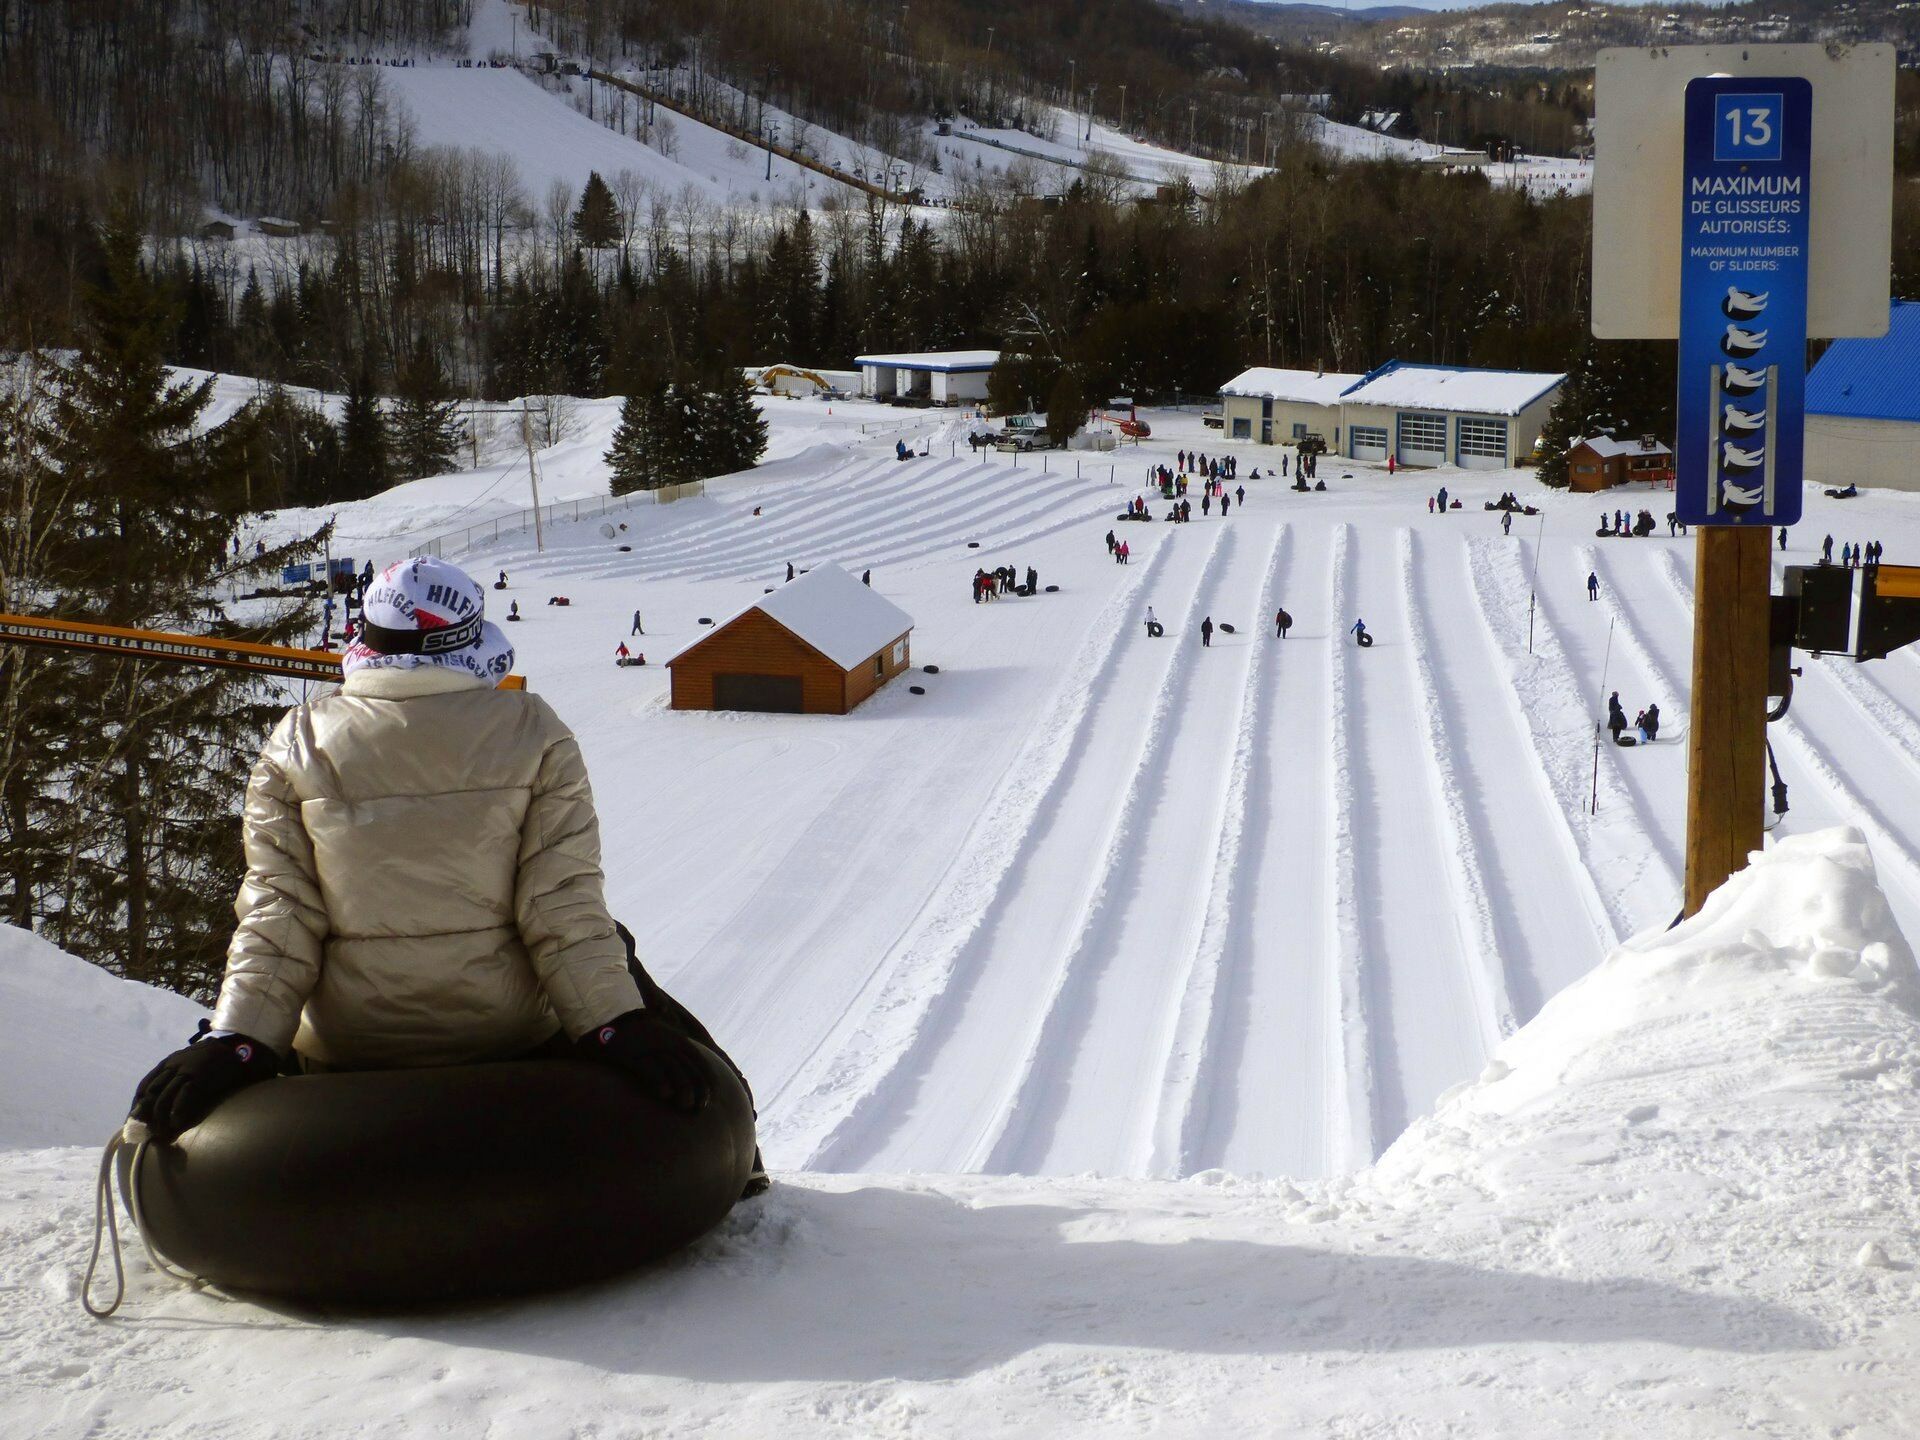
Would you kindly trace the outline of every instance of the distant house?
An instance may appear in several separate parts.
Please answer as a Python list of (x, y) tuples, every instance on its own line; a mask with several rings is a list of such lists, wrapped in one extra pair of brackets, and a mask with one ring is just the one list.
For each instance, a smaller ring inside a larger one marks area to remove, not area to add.
[(725, 710), (844, 715), (909, 666), (912, 617), (835, 564), (822, 564), (742, 607), (667, 661), (671, 682), (671, 708), (678, 710)]
[(282, 238), (297, 237), (303, 233), (303, 228), (299, 222), (281, 217), (269, 217), (258, 217), (253, 223), (256, 230), (263, 235)]
[(199, 232), (202, 238), (225, 241), (234, 240), (236, 231), (233, 222), (221, 219), (210, 219), (202, 224)]
[(1920, 491), (1920, 301), (1893, 301), (1886, 335), (1873, 339), (1841, 339), (1834, 341), (1808, 374), (1805, 391), (1806, 418), (1804, 476), (1808, 484), (1836, 487), (1854, 484)]
[(856, 356), (856, 363), (861, 372), (861, 394), (871, 397), (916, 396), (938, 404), (953, 404), (986, 399), (988, 375), (999, 360), (999, 351), (974, 350)]
[(1244, 371), (1222, 387), (1222, 429), (1228, 438), (1257, 440), (1261, 443), (1291, 445), (1311, 433), (1319, 435), (1337, 453), (1340, 445), (1340, 396), (1362, 378), (1358, 374), (1256, 367)]
[(1628, 483), (1671, 483), (1673, 476), (1673, 453), (1668, 446), (1649, 437), (1622, 440), (1603, 434), (1576, 442), (1568, 448), (1567, 461), (1570, 489), (1577, 492), (1593, 492)]

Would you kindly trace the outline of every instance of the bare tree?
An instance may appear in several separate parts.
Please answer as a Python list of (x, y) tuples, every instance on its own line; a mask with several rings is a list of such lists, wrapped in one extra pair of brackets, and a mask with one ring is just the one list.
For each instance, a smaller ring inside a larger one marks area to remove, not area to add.
[(574, 206), (573, 188), (563, 179), (556, 177), (551, 180), (545, 193), (541, 214), (544, 234), (552, 244), (555, 273), (564, 265), (566, 243), (571, 232), (571, 219)]

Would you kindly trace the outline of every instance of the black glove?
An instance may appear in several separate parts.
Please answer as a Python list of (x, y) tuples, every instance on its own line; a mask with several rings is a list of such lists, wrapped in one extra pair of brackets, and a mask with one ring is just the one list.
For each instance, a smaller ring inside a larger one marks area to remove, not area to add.
[(147, 1125), (153, 1139), (169, 1142), (201, 1122), (225, 1099), (251, 1084), (273, 1077), (278, 1071), (278, 1058), (271, 1049), (243, 1035), (210, 1036), (203, 1020), (201, 1032), (188, 1045), (165, 1058), (139, 1083), (128, 1117)]
[(687, 1114), (704, 1109), (711, 1100), (711, 1084), (697, 1044), (643, 1010), (635, 1009), (602, 1024), (576, 1042), (583, 1055), (617, 1066), (635, 1077), (662, 1102)]

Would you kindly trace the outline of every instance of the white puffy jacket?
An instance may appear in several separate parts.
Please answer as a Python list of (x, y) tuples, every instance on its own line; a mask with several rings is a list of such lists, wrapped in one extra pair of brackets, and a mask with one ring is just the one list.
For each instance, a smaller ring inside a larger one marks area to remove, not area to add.
[(642, 1004), (604, 900), (596, 815), (578, 742), (548, 704), (530, 692), (492, 689), (458, 671), (431, 668), (358, 670), (337, 690), (289, 711), (270, 737), (250, 779), (243, 816), (247, 872), (214, 1024), (334, 1067), (355, 1069), (459, 1064), (518, 1055), (564, 1030), (573, 1037)]

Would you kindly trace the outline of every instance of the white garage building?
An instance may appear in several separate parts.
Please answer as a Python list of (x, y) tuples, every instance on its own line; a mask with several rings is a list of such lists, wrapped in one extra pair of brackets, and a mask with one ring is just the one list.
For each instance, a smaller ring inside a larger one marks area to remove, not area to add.
[(862, 396), (882, 399), (896, 395), (918, 395), (937, 404), (958, 404), (985, 401), (988, 375), (999, 359), (999, 351), (972, 350), (859, 356), (855, 359), (860, 371)]
[(1385, 461), (1391, 454), (1399, 464), (1413, 466), (1455, 465), (1472, 470), (1514, 467), (1534, 449), (1565, 374), (1409, 364), (1393, 360), (1363, 377), (1339, 397), (1345, 433), (1344, 453), (1355, 459)]

